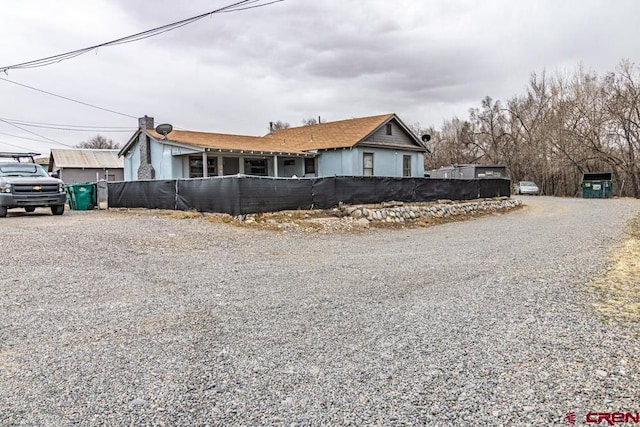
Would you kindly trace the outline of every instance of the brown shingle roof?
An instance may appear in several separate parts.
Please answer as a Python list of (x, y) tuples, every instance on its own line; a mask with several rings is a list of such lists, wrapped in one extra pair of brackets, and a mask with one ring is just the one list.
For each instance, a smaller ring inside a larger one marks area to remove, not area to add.
[[(376, 130), (381, 125), (394, 116), (394, 114), (383, 115), (351, 119), (306, 126), (277, 130), (270, 134), (260, 137), (177, 130), (172, 131), (166, 138), (170, 141), (206, 148), (228, 150), (298, 153), (302, 154), (311, 150), (352, 147)], [(152, 130), (146, 130), (149, 134), (158, 140), (162, 140), (163, 136)]]
[[(166, 137), (170, 141), (206, 148), (228, 150), (274, 152), (303, 153), (299, 150), (292, 149), (276, 141), (267, 140), (263, 137), (259, 137), (236, 135), (190, 131), (174, 130)], [(150, 135), (159, 140), (163, 140), (163, 136), (152, 130), (146, 130)]]
[(382, 115), (337, 121), (273, 131), (273, 135), (266, 135), (263, 139), (278, 141), (302, 151), (318, 149), (343, 148), (352, 147), (369, 135), (395, 114), (386, 114)]

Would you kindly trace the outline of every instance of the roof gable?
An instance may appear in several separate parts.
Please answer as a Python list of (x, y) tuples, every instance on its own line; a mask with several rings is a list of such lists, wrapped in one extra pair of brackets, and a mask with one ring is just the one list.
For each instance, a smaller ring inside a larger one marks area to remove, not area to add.
[(390, 119), (396, 115), (392, 114), (383, 115), (329, 122), (318, 124), (285, 129), (277, 130), (263, 138), (279, 141), (288, 146), (294, 146), (298, 149), (303, 151), (338, 148), (348, 148), (354, 146), (376, 130)]
[[(405, 149), (429, 152), (425, 146), (415, 133), (406, 126), (397, 116), (393, 115), (365, 138), (357, 144), (359, 145), (376, 146), (397, 149)], [(387, 133), (387, 127), (391, 128), (392, 133)]]

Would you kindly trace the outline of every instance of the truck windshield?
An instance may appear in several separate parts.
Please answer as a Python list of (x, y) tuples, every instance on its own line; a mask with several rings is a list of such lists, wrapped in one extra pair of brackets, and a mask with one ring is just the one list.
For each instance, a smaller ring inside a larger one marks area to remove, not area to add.
[(9, 177), (7, 176), (20, 177), (49, 177), (48, 173), (40, 166), (36, 164), (18, 163), (9, 165), (5, 164), (0, 166), (0, 176)]

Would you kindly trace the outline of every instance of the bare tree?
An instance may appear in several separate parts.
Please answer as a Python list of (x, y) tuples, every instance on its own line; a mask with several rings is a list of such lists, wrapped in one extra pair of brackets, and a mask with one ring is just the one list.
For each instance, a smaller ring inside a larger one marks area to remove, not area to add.
[(623, 60), (616, 71), (607, 75), (604, 80), (605, 108), (611, 120), (612, 125), (608, 134), (620, 159), (619, 164), (624, 171), (631, 187), (630, 193), (635, 197), (640, 197), (640, 166), (638, 162), (640, 154), (640, 70), (629, 61)]
[(452, 164), (475, 163), (479, 157), (477, 148), (472, 144), (473, 138), (473, 133), (470, 122), (454, 117), (453, 119), (445, 121), (439, 131), (432, 129), (428, 132), (432, 137), (429, 143), (431, 154), (425, 157), (425, 169), (435, 169)]
[(278, 121), (270, 123), (270, 131), (275, 130), (288, 129), (290, 126), (291, 125), (287, 122), (285, 122), (278, 120)]
[(620, 186), (618, 193), (640, 197), (640, 68), (628, 61), (622, 61), (615, 71), (602, 78), (580, 66), (572, 73), (549, 76), (544, 72), (531, 75), (526, 93), (509, 98), (505, 103), (485, 96), (479, 108), (470, 108), (468, 121), (455, 118), (444, 122), (441, 130), (432, 132), (431, 155), (425, 159), (425, 168), (435, 168), (457, 163), (498, 163), (506, 165), (513, 180), (531, 179), (539, 183), (546, 194), (574, 196), (578, 193), (583, 172), (612, 171)]
[(99, 134), (94, 137), (88, 140), (82, 142), (76, 145), (77, 148), (100, 149), (119, 149), (120, 145), (112, 140), (106, 138)]
[(319, 122), (317, 118), (313, 117), (305, 119), (302, 120), (302, 125), (304, 126), (317, 125)]

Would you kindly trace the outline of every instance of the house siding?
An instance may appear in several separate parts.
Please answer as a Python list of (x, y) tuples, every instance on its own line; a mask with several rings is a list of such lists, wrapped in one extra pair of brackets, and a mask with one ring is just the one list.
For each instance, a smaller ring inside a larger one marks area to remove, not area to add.
[(343, 171), (342, 152), (344, 150), (335, 150), (333, 151), (328, 151), (322, 152), (318, 157), (318, 176), (325, 176), (344, 175)]
[(374, 156), (373, 175), (381, 177), (403, 177), (403, 156), (411, 156), (411, 177), (424, 177), (424, 157), (422, 152), (409, 152), (401, 150), (397, 150), (382, 149), (367, 147), (359, 147), (353, 151), (357, 153), (358, 163), (356, 175), (363, 175), (363, 169), (364, 153), (373, 153)]
[[(298, 158), (284, 157), (278, 157), (278, 177), (291, 177), (294, 175), (298, 177), (304, 177), (304, 158), (296, 157)], [(291, 162), (289, 161), (293, 160), (295, 164), (285, 166), (285, 161)]]
[(152, 140), (151, 153), (152, 151), (152, 162), (156, 175), (156, 179), (162, 180), (170, 179), (174, 176), (173, 165), (174, 167), (173, 158), (171, 154), (171, 147), (163, 144), (158, 143), (154, 140)]
[(373, 153), (373, 176), (403, 176), (397, 173), (397, 152), (390, 150), (377, 149), (368, 147), (362, 147), (355, 150), (358, 160), (358, 175), (364, 175), (364, 153)]
[(140, 156), (139, 141), (133, 145), (129, 151), (125, 156), (124, 163), (124, 181), (132, 181), (137, 180), (138, 172), (137, 172), (140, 165)]
[(404, 146), (416, 147), (415, 143), (409, 135), (399, 126), (395, 122), (391, 121), (390, 123), (392, 130), (392, 135), (386, 135), (386, 125), (384, 125), (377, 131), (366, 139), (365, 138), (364, 142), (380, 143), (397, 145)]
[[(171, 160), (170, 165), (171, 166), (170, 175), (164, 177), (163, 179), (174, 179), (174, 177), (185, 177), (185, 167), (184, 162), (182, 157), (178, 156), (171, 156)], [(171, 152), (171, 148), (167, 147), (169, 152)], [(162, 175), (165, 175), (164, 170)], [(187, 166), (188, 169), (188, 163)]]
[(407, 155), (411, 157), (411, 177), (424, 177), (424, 158), (422, 152), (418, 152), (399, 150), (394, 150), (366, 147), (355, 147), (357, 148), (331, 151), (324, 151), (319, 154), (318, 165), (318, 176), (363, 176), (363, 161), (364, 153), (373, 153), (374, 157), (373, 172), (374, 176), (403, 177), (403, 156)]
[(333, 150), (321, 151), (318, 155), (318, 176), (353, 176), (357, 162), (357, 156), (353, 155), (354, 150), (350, 149), (341, 149), (337, 150)]
[(107, 170), (109, 175), (108, 180), (111, 181), (122, 181), (124, 178), (124, 170), (117, 168), (112, 169), (94, 168), (64, 168), (59, 171), (60, 180), (61, 178), (65, 184), (71, 184), (83, 182), (96, 182), (96, 177), (98, 180), (103, 179), (107, 179)]

